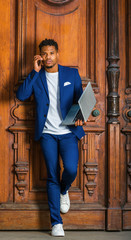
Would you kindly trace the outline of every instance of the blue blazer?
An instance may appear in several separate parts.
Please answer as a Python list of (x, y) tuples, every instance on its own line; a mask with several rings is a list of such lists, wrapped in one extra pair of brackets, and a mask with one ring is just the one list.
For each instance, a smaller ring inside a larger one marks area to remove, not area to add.
[[(16, 96), (18, 99), (23, 101), (27, 99), (34, 93), (34, 95), (36, 103), (36, 110), (35, 131), (35, 139), (36, 141), (40, 139), (45, 123), (47, 116), (48, 111), (50, 102), (45, 72), (44, 68), (43, 68), (39, 71), (41, 72), (35, 72), (37, 71), (33, 70), (19, 87), (17, 91)], [(82, 87), (81, 79), (80, 77), (77, 69), (58, 65), (59, 73), (59, 77), (60, 99), (60, 103), (61, 113), (64, 120), (66, 116), (73, 103), (77, 103), (79, 98), (83, 92)], [(74, 127), (76, 126), (69, 126), (69, 128), (77, 137), (79, 139), (85, 135), (83, 128), (80, 126)], [(65, 82), (70, 82), (71, 84), (63, 86)]]

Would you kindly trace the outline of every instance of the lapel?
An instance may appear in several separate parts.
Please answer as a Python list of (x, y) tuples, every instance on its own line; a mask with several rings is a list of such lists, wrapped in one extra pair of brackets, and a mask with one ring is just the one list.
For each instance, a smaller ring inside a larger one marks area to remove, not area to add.
[(64, 71), (63, 66), (59, 65), (58, 64), (59, 76), (59, 81), (60, 95), (60, 102), (62, 105), (62, 98), (63, 100), (62, 95), (63, 97), (64, 83), (65, 79), (64, 78), (64, 73), (63, 69)]
[(48, 89), (46, 77), (44, 68), (42, 68), (39, 74), (40, 74), (40, 78), (43, 86), (45, 90), (48, 97), (49, 99), (49, 94)]
[[(58, 64), (59, 77), (59, 81), (60, 95), (60, 103), (62, 100), (63, 92), (64, 88), (64, 84), (65, 78), (64, 80), (63, 66), (59, 65)], [(39, 71), (41, 81), (44, 88), (49, 99), (49, 94), (48, 89), (46, 77), (44, 68), (42, 68), (40, 72)]]

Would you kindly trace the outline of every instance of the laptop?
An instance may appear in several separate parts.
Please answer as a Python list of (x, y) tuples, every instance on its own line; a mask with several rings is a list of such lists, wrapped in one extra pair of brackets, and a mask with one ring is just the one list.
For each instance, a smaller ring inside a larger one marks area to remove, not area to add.
[(74, 125), (77, 120), (79, 119), (83, 121), (87, 121), (96, 103), (96, 101), (94, 93), (90, 82), (89, 82), (86, 87), (84, 91), (78, 101), (78, 104), (73, 104), (68, 113), (66, 116), (66, 118), (62, 121), (62, 125)]

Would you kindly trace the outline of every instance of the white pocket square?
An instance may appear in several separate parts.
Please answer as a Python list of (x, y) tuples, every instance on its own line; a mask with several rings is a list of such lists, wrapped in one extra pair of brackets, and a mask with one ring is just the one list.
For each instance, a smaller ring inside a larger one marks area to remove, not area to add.
[(66, 82), (65, 81), (64, 86), (70, 85), (72, 83), (70, 82)]

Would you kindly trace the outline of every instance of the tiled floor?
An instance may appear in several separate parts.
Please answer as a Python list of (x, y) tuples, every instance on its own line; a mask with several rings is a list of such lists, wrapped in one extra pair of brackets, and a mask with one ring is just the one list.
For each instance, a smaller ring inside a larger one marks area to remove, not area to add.
[(65, 237), (52, 237), (50, 234), (50, 230), (49, 232), (47, 231), (0, 231), (0, 239), (3, 240), (31, 240), (29, 239), (36, 240), (46, 240), (50, 239), (50, 240), (54, 239), (72, 240), (131, 240), (131, 231), (113, 232), (95, 231), (65, 231)]

